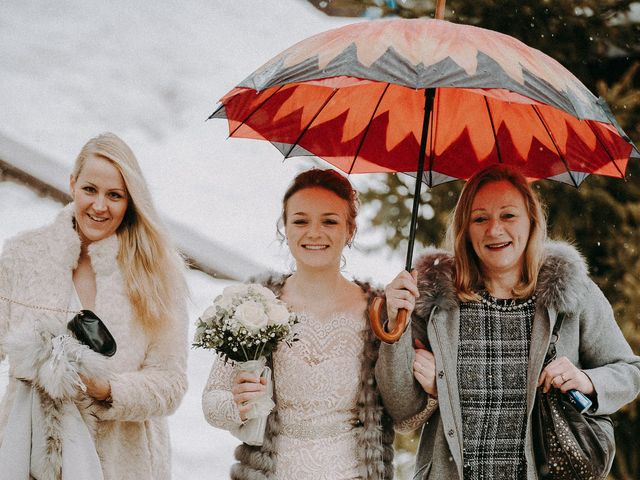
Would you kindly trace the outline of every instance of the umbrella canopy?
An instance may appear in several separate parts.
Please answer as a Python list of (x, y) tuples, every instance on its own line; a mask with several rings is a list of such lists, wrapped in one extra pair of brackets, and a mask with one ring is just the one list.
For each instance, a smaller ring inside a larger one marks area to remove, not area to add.
[(466, 179), (485, 165), (498, 162), (516, 164), (530, 180), (549, 178), (577, 186), (591, 173), (623, 178), (629, 156), (637, 154), (627, 136), (620, 130), (604, 101), (597, 99), (579, 80), (555, 60), (509, 36), (481, 28), (430, 19), (395, 19), (359, 23), (328, 31), (299, 42), (262, 66), (221, 99), (221, 106), (211, 117), (228, 118), (231, 136), (269, 140), (287, 157), (314, 154), (348, 173), (417, 172), (425, 112), (425, 90), (434, 89), (433, 106), (423, 153), (426, 159), (423, 181), (430, 187), (453, 179)]
[[(402, 172), (417, 176), (409, 238), (406, 268), (411, 269), (421, 185), (424, 181), (429, 187), (455, 179), (466, 179), (490, 163), (514, 164), (531, 180), (547, 178), (577, 186), (591, 173), (623, 178), (629, 158), (640, 154), (615, 121), (605, 102), (595, 97), (576, 77), (550, 57), (509, 36), (481, 28), (429, 19), (395, 19), (358, 23), (322, 33), (302, 41), (268, 61), (220, 100), (221, 105), (209, 118), (227, 118), (230, 136), (268, 140), (287, 157), (315, 154), (347, 173)], [(380, 300), (373, 303), (372, 327), (377, 336), (388, 343), (399, 339), (407, 323), (406, 312), (399, 314), (396, 328), (388, 334), (379, 323)], [(437, 2), (441, 12), (445, 1)]]

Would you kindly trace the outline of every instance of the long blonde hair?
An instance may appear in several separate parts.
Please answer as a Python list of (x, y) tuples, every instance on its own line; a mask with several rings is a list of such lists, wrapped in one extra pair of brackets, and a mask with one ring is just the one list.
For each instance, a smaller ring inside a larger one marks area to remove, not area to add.
[(479, 301), (480, 297), (477, 292), (484, 285), (480, 263), (469, 238), (469, 227), (473, 202), (478, 191), (486, 184), (506, 180), (522, 194), (530, 221), (530, 229), (529, 238), (524, 252), (525, 256), (521, 281), (514, 288), (512, 292), (516, 298), (527, 298), (535, 292), (539, 272), (544, 260), (544, 244), (547, 237), (546, 218), (540, 200), (525, 177), (516, 168), (503, 164), (493, 164), (481, 170), (471, 177), (464, 186), (452, 215), (447, 232), (447, 245), (454, 253), (454, 284), (460, 301)]
[(75, 162), (72, 173), (74, 179), (78, 177), (88, 158), (94, 155), (108, 160), (116, 167), (123, 177), (129, 199), (128, 207), (123, 220), (116, 233), (119, 238), (119, 250), (117, 260), (124, 277), (127, 293), (133, 307), (134, 313), (146, 330), (152, 331), (172, 321), (175, 316), (178, 303), (183, 301), (188, 291), (184, 275), (185, 269), (184, 263), (174, 247), (154, 207), (149, 190), (135, 156), (127, 144), (113, 133), (104, 133), (91, 139), (83, 146)]

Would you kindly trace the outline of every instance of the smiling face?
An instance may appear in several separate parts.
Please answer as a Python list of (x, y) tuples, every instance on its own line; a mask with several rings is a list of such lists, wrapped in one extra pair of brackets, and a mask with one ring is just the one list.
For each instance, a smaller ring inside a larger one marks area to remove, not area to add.
[(285, 233), (290, 250), (296, 261), (297, 268), (328, 269), (339, 269), (341, 255), (343, 249), (353, 233), (348, 226), (348, 203), (332, 192), (321, 188), (314, 187), (300, 190), (289, 198), (286, 205), (286, 212)]
[(104, 239), (116, 232), (123, 220), (128, 206), (128, 196), (123, 177), (115, 165), (105, 158), (91, 154), (86, 160), (77, 177), (72, 176), (70, 181), (71, 195), (75, 204), (75, 221), (83, 245)]
[(530, 220), (523, 195), (509, 182), (504, 180), (484, 184), (478, 191), (472, 203), (471, 212), (468, 229), (469, 240), (480, 262), (483, 274), (490, 279), (495, 276), (508, 274), (520, 276), (522, 272), (525, 252), (529, 238), (530, 230)]

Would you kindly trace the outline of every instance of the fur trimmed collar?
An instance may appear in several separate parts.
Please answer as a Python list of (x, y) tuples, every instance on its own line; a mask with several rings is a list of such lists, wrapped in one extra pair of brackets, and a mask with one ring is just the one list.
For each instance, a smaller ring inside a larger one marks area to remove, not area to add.
[[(587, 264), (582, 256), (575, 247), (567, 243), (558, 241), (548, 241), (545, 247), (545, 260), (538, 277), (536, 292), (538, 304), (558, 311), (571, 312), (579, 309), (581, 299), (587, 294), (589, 281)], [(432, 248), (418, 260), (416, 267), (418, 274), (418, 284), (420, 296), (416, 304), (416, 313), (422, 317), (426, 317), (434, 305), (446, 310), (452, 310), (458, 307), (458, 300), (453, 283), (453, 258), (449, 252)]]
[[(74, 203), (70, 203), (61, 210), (51, 224), (22, 233), (7, 242), (5, 248), (9, 249), (18, 248), (29, 261), (31, 256), (38, 257), (44, 253), (43, 247), (51, 258), (56, 258), (60, 267), (66, 270), (74, 270), (77, 266), (78, 259), (80, 255), (81, 240), (73, 225), (74, 211)], [(119, 249), (119, 238), (114, 234), (104, 239), (90, 244), (88, 250), (92, 262), (92, 266), (97, 275), (108, 275), (117, 270), (117, 257)]]

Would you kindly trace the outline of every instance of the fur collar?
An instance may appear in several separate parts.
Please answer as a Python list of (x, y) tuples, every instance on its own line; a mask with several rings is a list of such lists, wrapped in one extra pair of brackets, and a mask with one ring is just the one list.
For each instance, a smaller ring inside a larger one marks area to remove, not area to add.
[[(564, 242), (554, 241), (548, 241), (545, 247), (545, 260), (538, 277), (536, 292), (538, 304), (546, 307), (550, 307), (557, 311), (569, 312), (579, 310), (581, 299), (587, 294), (589, 281), (587, 264), (584, 259), (574, 246)], [(428, 315), (434, 305), (445, 310), (454, 310), (459, 305), (454, 287), (452, 274), (453, 268), (453, 257), (446, 251), (435, 249), (431, 249), (418, 260), (416, 267), (418, 271), (418, 284), (420, 296), (416, 304), (416, 313), (423, 318)]]
[[(74, 270), (77, 266), (78, 259), (80, 255), (81, 241), (73, 225), (74, 209), (74, 204), (70, 203), (61, 210), (51, 224), (22, 233), (7, 242), (5, 247), (8, 251), (17, 248), (28, 262), (34, 260), (46, 253), (50, 258), (55, 258), (58, 265), (64, 270)], [(108, 275), (117, 270), (117, 258), (119, 247), (118, 237), (114, 234), (102, 240), (92, 243), (88, 250), (92, 262), (92, 266), (97, 275)]]

